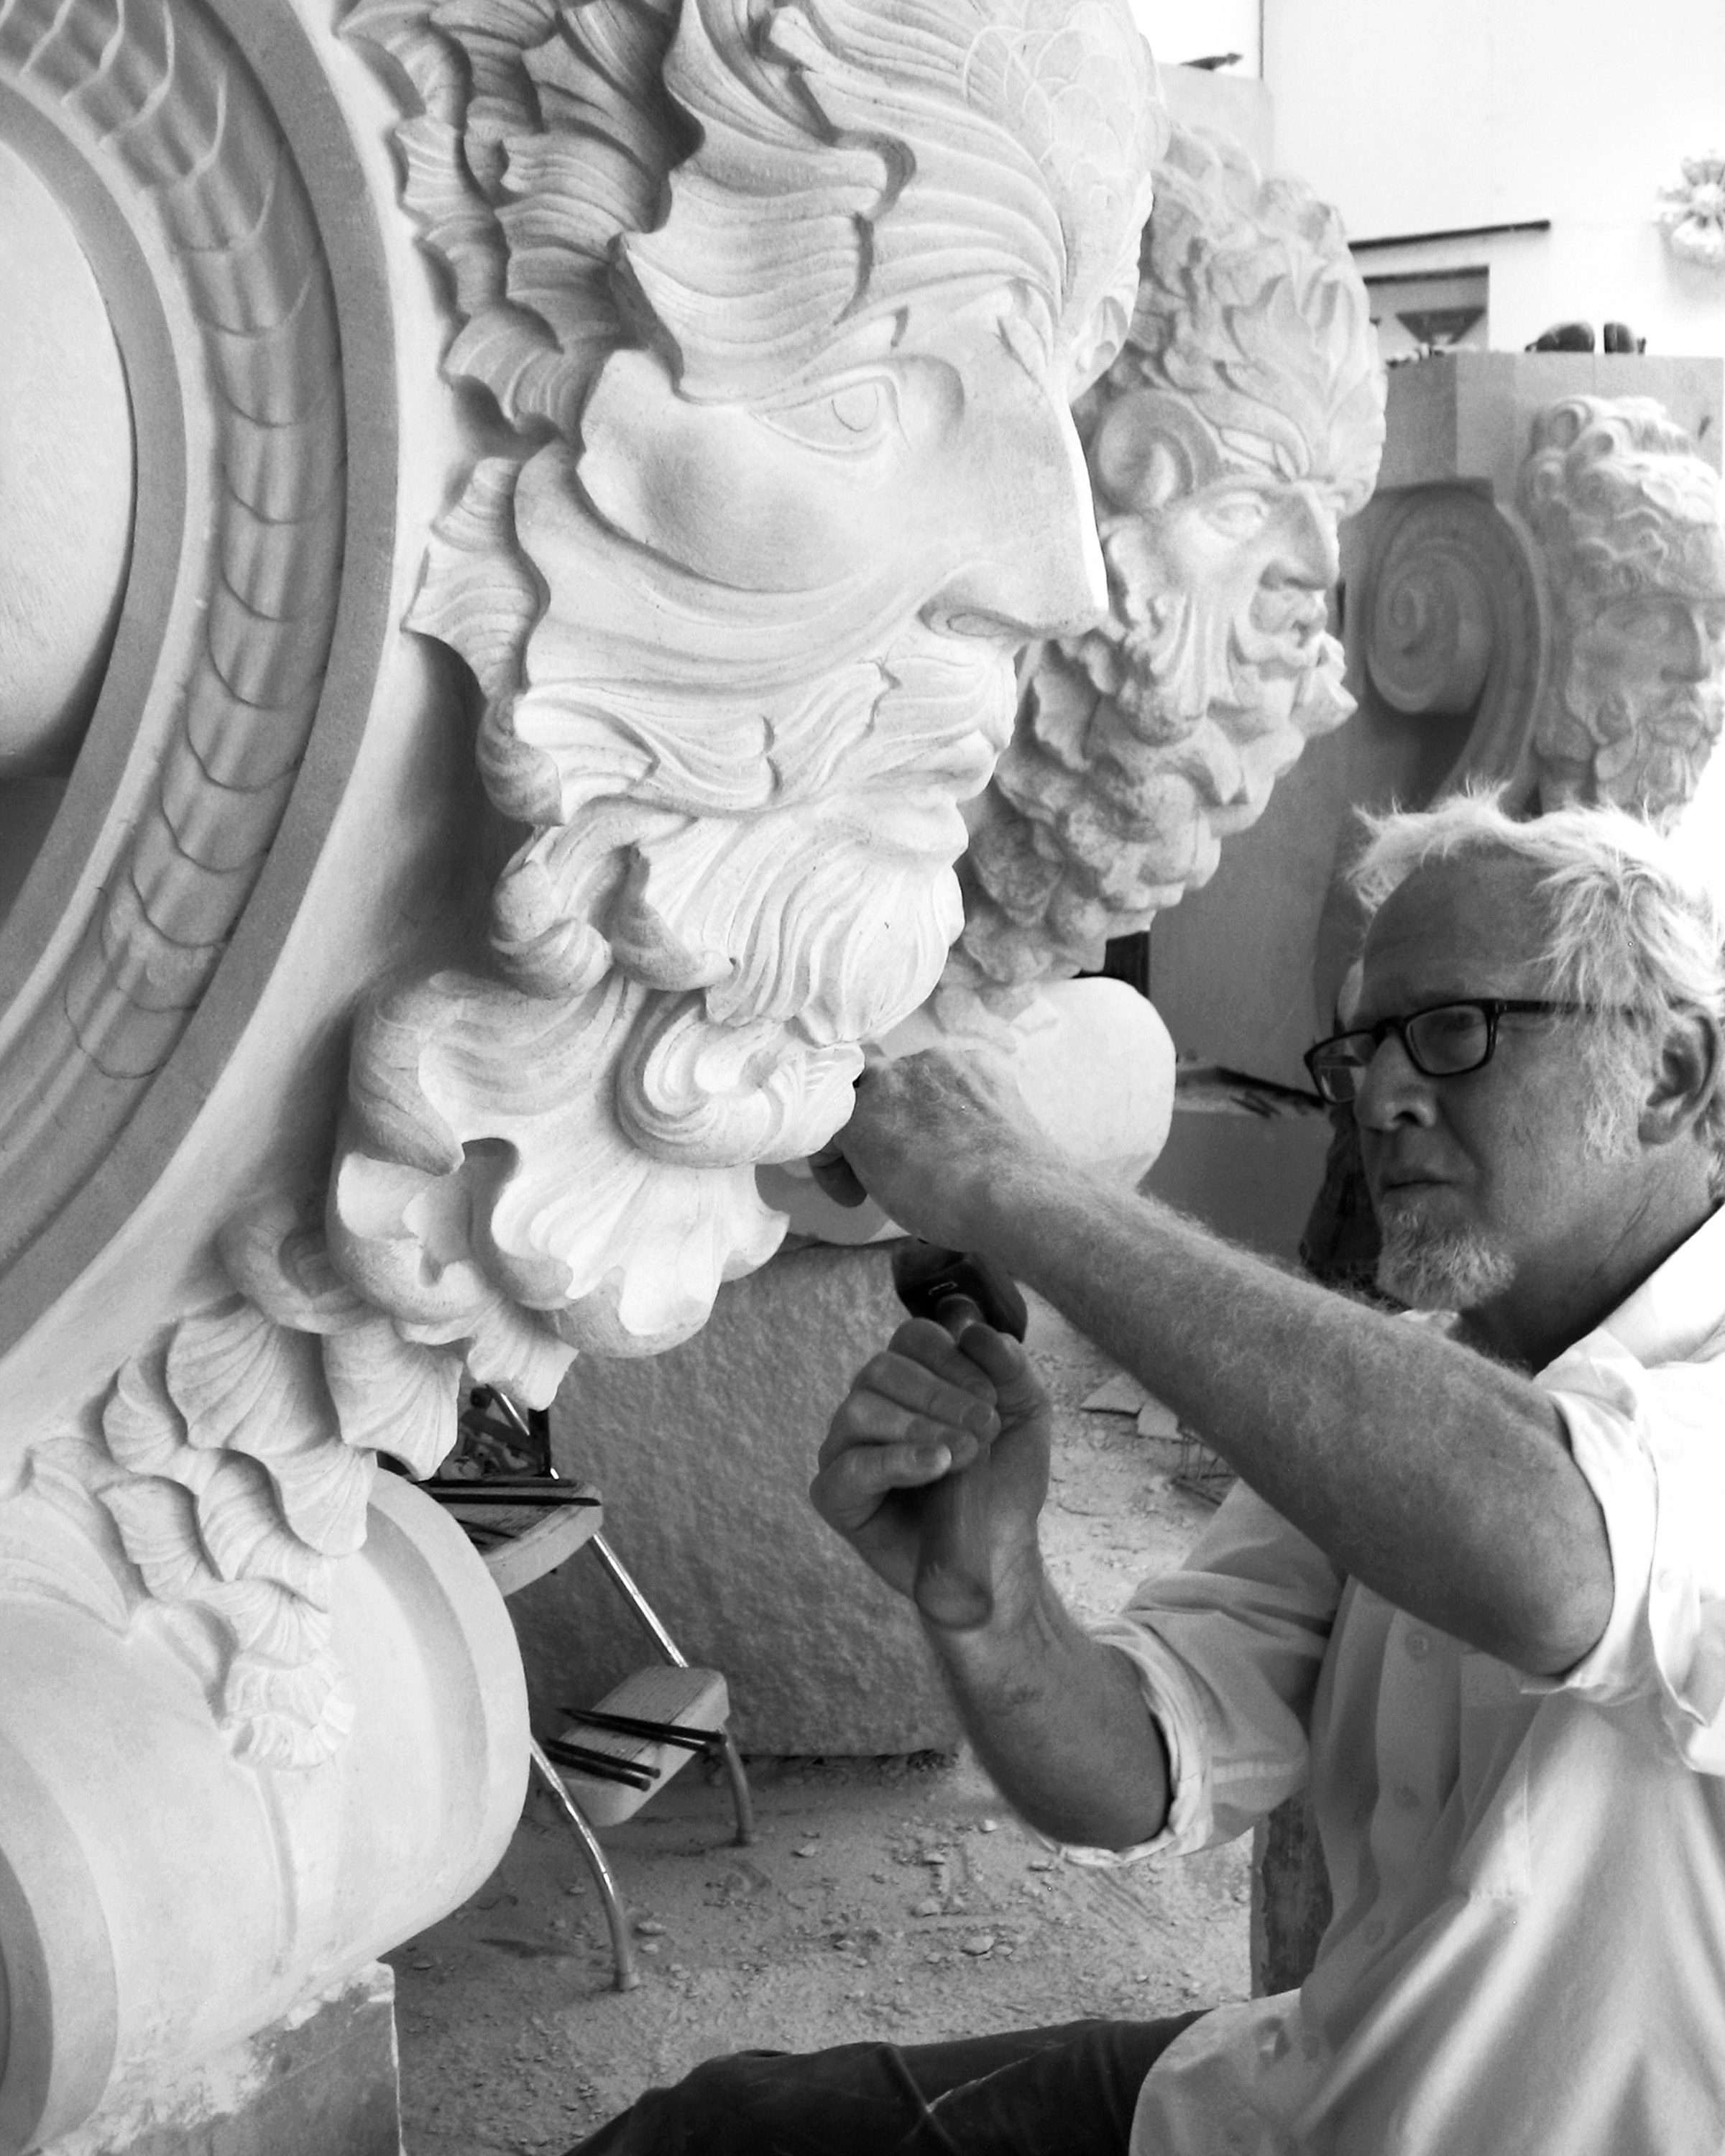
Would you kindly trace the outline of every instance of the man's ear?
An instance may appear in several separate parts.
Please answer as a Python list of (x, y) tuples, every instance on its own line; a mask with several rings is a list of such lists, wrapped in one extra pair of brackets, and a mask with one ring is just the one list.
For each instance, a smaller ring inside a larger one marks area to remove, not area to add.
[(1725, 1077), (1725, 1042), (1718, 1021), (1709, 1013), (1691, 1008), (1671, 1013), (1663, 1023), (1651, 1087), (1644, 1102), (1638, 1130), (1644, 1145), (1664, 1145), (1692, 1132)]

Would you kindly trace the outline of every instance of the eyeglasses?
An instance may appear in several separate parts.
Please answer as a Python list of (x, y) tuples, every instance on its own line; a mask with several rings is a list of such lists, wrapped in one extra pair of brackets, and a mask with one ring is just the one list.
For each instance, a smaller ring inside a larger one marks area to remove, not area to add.
[(1456, 1076), (1483, 1067), (1495, 1053), (1499, 1019), (1506, 1014), (1573, 1014), (1597, 1010), (1598, 1007), (1568, 1002), (1535, 999), (1471, 998), (1438, 1004), (1402, 1016), (1386, 1018), (1370, 1027), (1345, 1031), (1318, 1043), (1302, 1058), (1318, 1094), (1330, 1105), (1351, 1105), (1360, 1091), (1368, 1067), (1388, 1034), (1396, 1033), (1414, 1070), (1429, 1077)]

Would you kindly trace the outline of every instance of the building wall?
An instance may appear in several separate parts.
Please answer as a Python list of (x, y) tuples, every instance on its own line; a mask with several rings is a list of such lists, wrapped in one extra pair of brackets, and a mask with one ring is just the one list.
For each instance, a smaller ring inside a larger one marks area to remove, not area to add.
[(1361, 254), (1368, 275), (1488, 266), (1491, 346), (1517, 350), (1558, 320), (1624, 321), (1646, 338), (1650, 352), (1698, 354), (1725, 352), (1725, 276), (1679, 262), (1654, 220), (1658, 187), (1680, 178), (1679, 158), (1725, 146), (1725, 9), (1717, 0), (1649, 0), (1632, 10), (1608, 0), (1264, 0), (1263, 75), (1276, 100), (1277, 161), (1339, 207), (1354, 240), (1548, 218), (1552, 230)]

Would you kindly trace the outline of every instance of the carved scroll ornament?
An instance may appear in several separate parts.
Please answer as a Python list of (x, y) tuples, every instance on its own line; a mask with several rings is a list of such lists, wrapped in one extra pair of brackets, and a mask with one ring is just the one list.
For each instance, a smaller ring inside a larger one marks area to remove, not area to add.
[(1220, 838), (1251, 824), (1307, 739), (1348, 716), (1340, 647), (1326, 629), (1327, 593), (1337, 574), (1337, 522), (1370, 495), (1383, 439), (1384, 382), (1363, 293), (1335, 215), (1296, 181), (1262, 178), (1237, 146), (1178, 128), (1156, 177), (1156, 207), (1144, 239), (1137, 298), (1126, 347), (1078, 406), (1107, 567), (1109, 613), (1096, 629), (1042, 644), (1026, 654), (1014, 736), (989, 788), (970, 811), (970, 849), (962, 867), (967, 923), (941, 991), (953, 1015), (974, 996), (1004, 1012), (1023, 1006), (1038, 978), (1100, 967), (1106, 939), (1137, 930), (1214, 870)]
[(1487, 493), (1459, 485), (1410, 489), (1379, 526), (1358, 598), (1366, 667), (1374, 691), (1397, 712), (1472, 719), (1463, 752), (1445, 782), (1505, 783), (1512, 799), (1538, 808), (1602, 802), (1668, 819), (1692, 798), (1725, 718), (1725, 550), (1720, 480), (1661, 405), (1648, 398), (1559, 399), (1535, 417), (1512, 507), (1496, 506)]

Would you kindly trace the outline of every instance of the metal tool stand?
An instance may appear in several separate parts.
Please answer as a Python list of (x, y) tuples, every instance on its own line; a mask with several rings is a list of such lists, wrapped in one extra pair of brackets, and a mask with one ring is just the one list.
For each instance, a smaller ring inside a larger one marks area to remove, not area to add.
[[(507, 1595), (552, 1569), (581, 1548), (590, 1547), (628, 1603), (666, 1668), (639, 1671), (593, 1709), (569, 1708), (566, 1731), (544, 1743), (530, 1739), (530, 1760), (578, 1838), (603, 1903), (612, 1947), (617, 1989), (628, 1990), (639, 1984), (639, 1968), (616, 1876), (597, 1835), (592, 1810), (607, 1825), (628, 1818), (696, 1753), (721, 1758), (730, 1789), (738, 1845), (754, 1840), (752, 1797), (742, 1758), (727, 1725), (728, 1700), (721, 1675), (692, 1667), (601, 1530), (603, 1513), (598, 1491), (560, 1481), (551, 1464), (547, 1430), (542, 1417), (531, 1420), (495, 1387), (475, 1396), (497, 1410), (536, 1464), (534, 1475), (483, 1476), (466, 1483), (439, 1476), (429, 1486), (470, 1531), (501, 1592)], [(682, 1672), (686, 1682), (673, 1682), (669, 1671)]]

